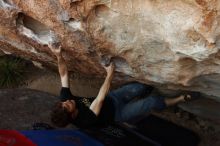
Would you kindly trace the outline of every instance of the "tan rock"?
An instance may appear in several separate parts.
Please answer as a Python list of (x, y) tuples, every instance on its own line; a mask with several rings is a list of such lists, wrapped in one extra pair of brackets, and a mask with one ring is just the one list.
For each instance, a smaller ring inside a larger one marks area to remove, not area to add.
[(65, 51), (65, 57), (71, 71), (77, 71), (90, 76), (104, 77), (105, 73), (100, 63), (102, 56), (112, 57), (116, 65), (116, 72), (115, 80), (126, 82), (131, 80), (135, 80), (171, 89), (180, 89), (200, 91), (207, 94), (211, 94), (217, 96), (220, 94), (219, 88), (220, 82), (220, 55), (219, 51), (220, 45), (220, 0), (171, 0), (167, 1), (159, 0), (139, 0), (135, 1), (119, 0), (61, 0), (57, 1), (41, 0), (0, 0), (0, 41), (1, 49), (47, 65), (55, 65), (56, 61), (54, 57), (47, 46), (48, 42), (55, 41), (60, 41)]

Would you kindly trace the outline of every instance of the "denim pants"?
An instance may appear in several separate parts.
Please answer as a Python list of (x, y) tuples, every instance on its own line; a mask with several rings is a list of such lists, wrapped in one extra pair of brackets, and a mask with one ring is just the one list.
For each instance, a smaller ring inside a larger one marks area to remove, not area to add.
[[(112, 98), (115, 108), (115, 121), (122, 122), (128, 121), (135, 118), (150, 112), (152, 109), (161, 110), (165, 108), (166, 106), (164, 101), (164, 97), (162, 97), (144, 96), (149, 90), (149, 86), (139, 83), (130, 83), (130, 84), (123, 86), (120, 88), (112, 91), (108, 94), (108, 98)], [(132, 100), (136, 97), (140, 97), (141, 96), (145, 97), (137, 100)]]

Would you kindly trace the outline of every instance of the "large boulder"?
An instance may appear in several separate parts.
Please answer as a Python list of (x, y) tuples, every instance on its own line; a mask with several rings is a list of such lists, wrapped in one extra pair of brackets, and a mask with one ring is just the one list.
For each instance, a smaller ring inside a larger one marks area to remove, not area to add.
[(0, 0), (0, 49), (41, 63), (44, 65), (52, 66), (56, 66), (56, 59), (47, 47), (48, 41), (61, 42), (70, 71), (76, 71), (88, 75), (104, 78), (105, 72), (101, 65), (101, 62), (111, 59), (115, 62), (117, 71), (114, 80), (125, 82), (135, 80), (161, 87), (172, 89), (179, 89), (199, 91), (208, 94), (218, 96), (220, 92), (219, 88), (220, 84), (220, 54), (219, 50), (220, 46), (220, 0), (214, 0), (135, 0), (62, 0), (56, 1), (46, 0)]
[(49, 117), (50, 117), (51, 110), (55, 103), (59, 101), (56, 97), (50, 94), (43, 92), (35, 90), (27, 89), (1, 89), (0, 92), (1, 101), (0, 106), (0, 121), (1, 119), (0, 125), (1, 129), (7, 129), (24, 130), (28, 130), (32, 129), (32, 124), (37, 123), (44, 122), (49, 124), (52, 125), (52, 124)]

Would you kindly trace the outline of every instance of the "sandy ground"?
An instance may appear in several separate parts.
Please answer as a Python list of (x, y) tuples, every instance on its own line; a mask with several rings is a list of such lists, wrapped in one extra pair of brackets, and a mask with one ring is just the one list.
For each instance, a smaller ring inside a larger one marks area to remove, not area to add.
[[(26, 84), (20, 87), (20, 89), (0, 89), (0, 96), (1, 100), (0, 105), (0, 129), (15, 129), (20, 130), (31, 129), (34, 122), (45, 122), (50, 124), (49, 117), (50, 109), (57, 100), (56, 96), (59, 94), (60, 86), (60, 82), (58, 74), (56, 72), (50, 71), (40, 70), (35, 68), (33, 72), (28, 75)], [(184, 111), (177, 107), (171, 107), (164, 111), (159, 113), (153, 113), (176, 124), (183, 126), (192, 130), (198, 134), (201, 139), (201, 143), (200, 146), (220, 146), (220, 124), (213, 120), (202, 118), (189, 113)], [(96, 96), (103, 81), (103, 80), (92, 78), (88, 78), (75, 74), (71, 80), (72, 90), (73, 94), (84, 97)], [(40, 90), (41, 92), (35, 91)]]

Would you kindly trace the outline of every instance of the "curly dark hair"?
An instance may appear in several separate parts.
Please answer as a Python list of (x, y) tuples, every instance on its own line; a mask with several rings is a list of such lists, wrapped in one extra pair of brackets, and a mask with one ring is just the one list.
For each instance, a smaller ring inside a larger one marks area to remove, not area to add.
[(62, 106), (62, 102), (57, 102), (59, 103), (56, 103), (52, 110), (51, 115), (51, 121), (55, 126), (60, 127), (64, 127), (68, 125), (70, 123), (71, 119), (71, 113), (68, 112), (67, 109)]

